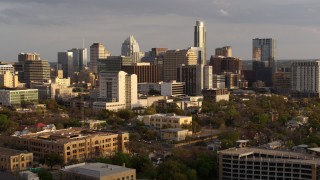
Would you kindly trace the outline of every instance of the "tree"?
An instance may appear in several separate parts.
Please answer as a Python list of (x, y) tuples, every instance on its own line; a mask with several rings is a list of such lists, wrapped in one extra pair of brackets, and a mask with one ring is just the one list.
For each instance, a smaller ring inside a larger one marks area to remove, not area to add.
[(9, 120), (7, 115), (1, 114), (0, 115), (0, 130), (6, 130), (9, 124)]
[(134, 117), (135, 116), (133, 112), (131, 110), (123, 109), (121, 111), (120, 109), (117, 113), (117, 116), (123, 119), (128, 120)]
[(46, 154), (43, 159), (40, 159), (39, 161), (40, 163), (48, 165), (51, 169), (52, 169), (54, 165), (60, 165), (64, 163), (62, 162), (64, 162), (62, 157), (58, 154), (54, 153), (48, 153), (50, 154)]
[(170, 159), (159, 165), (158, 169), (157, 178), (159, 180), (195, 180), (197, 179), (197, 175), (195, 170), (188, 167), (184, 164), (177, 160)]
[(46, 170), (42, 169), (44, 170), (39, 171), (38, 174), (40, 180), (53, 180), (53, 177), (51, 173)]

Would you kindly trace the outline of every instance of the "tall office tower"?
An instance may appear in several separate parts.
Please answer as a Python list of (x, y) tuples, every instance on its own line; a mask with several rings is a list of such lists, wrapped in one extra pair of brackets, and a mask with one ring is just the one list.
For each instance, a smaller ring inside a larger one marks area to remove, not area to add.
[(73, 72), (80, 72), (80, 71), (85, 69), (86, 66), (87, 68), (87, 49), (85, 48), (74, 48), (70, 50), (68, 50), (68, 52), (72, 52), (73, 54)]
[(132, 65), (132, 59), (131, 57), (119, 56), (109, 56), (105, 59), (98, 59), (98, 75), (100, 71), (121, 71), (122, 66), (128, 66)]
[(210, 65), (211, 65), (213, 70), (213, 74), (222, 74), (225, 72), (231, 72), (236, 74), (240, 74), (242, 69), (242, 61), (239, 59), (234, 57), (216, 56), (211, 56), (210, 61)]
[(22, 62), (28, 60), (40, 60), (40, 55), (36, 53), (20, 53), (18, 56), (18, 62)]
[(221, 56), (228, 57), (232, 57), (232, 47), (230, 46), (223, 46), (225, 47), (217, 48), (215, 50), (215, 56)]
[(253, 44), (253, 48), (252, 57), (254, 61), (260, 61), (264, 63), (266, 67), (272, 67), (275, 59), (276, 51), (276, 40), (275, 40), (271, 38), (263, 39), (256, 38), (252, 40)]
[(168, 50), (163, 56), (163, 79), (164, 81), (168, 81), (177, 80), (177, 69), (181, 64), (188, 65), (195, 65), (197, 64), (198, 54), (197, 56), (197, 51), (190, 49), (187, 49), (183, 50)]
[(194, 46), (202, 48), (202, 50), (201, 61), (197, 62), (199, 64), (206, 64), (206, 29), (203, 21), (196, 21), (196, 26), (194, 28)]
[(50, 80), (50, 65), (47, 60), (28, 60), (24, 61), (24, 81), (28, 87), (30, 86), (31, 82), (42, 82)]
[(58, 66), (62, 68), (60, 69), (63, 70), (63, 78), (67, 78), (70, 77), (70, 79), (73, 75), (73, 53), (71, 52), (58, 52)]
[(111, 55), (109, 51), (105, 48), (103, 44), (99, 43), (93, 43), (90, 47), (90, 68), (94, 73), (98, 74), (98, 67), (97, 63), (98, 59), (104, 59)]
[(110, 103), (115, 103), (114, 106), (118, 106), (120, 110), (121, 109), (126, 108), (130, 108), (137, 103), (137, 78), (136, 74), (130, 75), (123, 71), (114, 72), (110, 71), (100, 71), (100, 75), (99, 78), (100, 82), (99, 87), (99, 99), (100, 99), (106, 102), (104, 106), (108, 107), (106, 104)]
[(183, 64), (178, 67), (177, 77), (177, 81), (180, 82), (184, 82), (185, 84), (185, 94), (191, 96), (200, 96), (201, 94), (201, 92), (204, 86), (204, 81), (203, 77), (204, 71), (204, 65), (200, 64), (196, 65), (185, 65)]
[(320, 60), (315, 61), (295, 62), (292, 65), (292, 86), (291, 91), (292, 89), (292, 95), (296, 97), (320, 97), (320, 93), (319, 95), (320, 89)]
[(121, 51), (121, 55), (124, 56), (131, 57), (133, 62), (135, 63), (140, 62), (142, 57), (144, 57), (144, 53), (142, 52), (140, 52), (139, 44), (138, 43), (134, 37), (135, 36), (130, 35), (122, 44)]
[(207, 65), (205, 66), (204, 67), (204, 85), (203, 89), (211, 89), (213, 86), (213, 81), (212, 77), (213, 79), (212, 72), (212, 66)]

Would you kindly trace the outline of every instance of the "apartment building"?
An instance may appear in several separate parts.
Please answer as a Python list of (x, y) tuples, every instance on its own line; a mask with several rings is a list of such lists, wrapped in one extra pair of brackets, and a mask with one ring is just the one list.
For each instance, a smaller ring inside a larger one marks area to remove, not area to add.
[(147, 125), (155, 127), (161, 129), (165, 127), (180, 128), (182, 128), (183, 125), (191, 125), (192, 123), (192, 116), (178, 116), (173, 113), (170, 113), (166, 114), (162, 114), (146, 115), (142, 117), (142, 120), (145, 125)]
[(38, 90), (36, 89), (17, 90), (4, 89), (1, 89), (0, 92), (0, 104), (4, 106), (8, 106), (19, 105), (24, 101), (29, 102), (38, 102)]
[(238, 180), (255, 179), (282, 180), (316, 180), (320, 178), (320, 159), (314, 157), (310, 154), (276, 150), (272, 150), (257, 148), (251, 148), (246, 147), (242, 148), (232, 148), (224, 150), (218, 152), (219, 162), (219, 179), (223, 180), (240, 179)]
[(127, 168), (123, 166), (119, 166), (110, 164), (98, 163), (81, 163), (79, 164), (78, 164), (67, 166), (60, 170), (62, 174), (62, 180), (116, 180), (136, 180), (136, 171), (135, 169)]
[(33, 154), (29, 152), (23, 151), (19, 151), (17, 150), (0, 147), (0, 170), (14, 171), (18, 171), (25, 170), (32, 167), (33, 161)]
[(70, 128), (53, 131), (46, 131), (17, 136), (11, 136), (12, 140), (11, 143), (13, 143), (18, 147), (25, 149), (31, 152), (33, 152), (35, 159), (40, 159), (45, 155), (49, 153), (57, 153), (62, 156), (65, 163), (67, 163), (73, 160), (83, 161), (84, 160), (99, 156), (112, 156), (116, 152), (121, 152), (128, 153), (129, 137), (129, 133), (116, 133), (100, 132), (87, 130), (80, 128)]

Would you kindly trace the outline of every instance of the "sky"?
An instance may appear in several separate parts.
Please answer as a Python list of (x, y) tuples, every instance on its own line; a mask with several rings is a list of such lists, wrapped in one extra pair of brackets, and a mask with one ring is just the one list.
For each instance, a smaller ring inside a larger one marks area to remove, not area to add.
[(41, 58), (53, 62), (57, 62), (57, 52), (66, 51), (73, 48), (82, 48), (84, 39), (84, 46), (89, 48), (92, 43), (99, 42), (105, 45), (112, 55), (120, 55), (122, 42), (130, 35), (134, 35), (140, 46), (140, 50), (145, 52), (154, 47), (165, 47), (171, 49), (185, 49), (193, 45), (193, 31), (197, 20), (204, 20), (207, 31), (207, 55), (213, 55), (215, 47), (232, 46), (234, 56), (246, 60), (251, 59), (252, 38), (273, 38), (277, 40), (277, 52), (276, 59), (315, 59), (320, 57), (320, 0), (314, 0), (0, 0), (0, 61), (17, 61), (19, 52), (35, 52), (40, 53)]

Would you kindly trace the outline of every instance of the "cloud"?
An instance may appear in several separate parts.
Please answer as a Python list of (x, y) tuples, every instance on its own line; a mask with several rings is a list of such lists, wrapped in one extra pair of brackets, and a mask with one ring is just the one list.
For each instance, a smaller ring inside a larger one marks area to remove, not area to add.
[(222, 16), (229, 16), (230, 15), (229, 12), (223, 9), (219, 9), (218, 13)]

